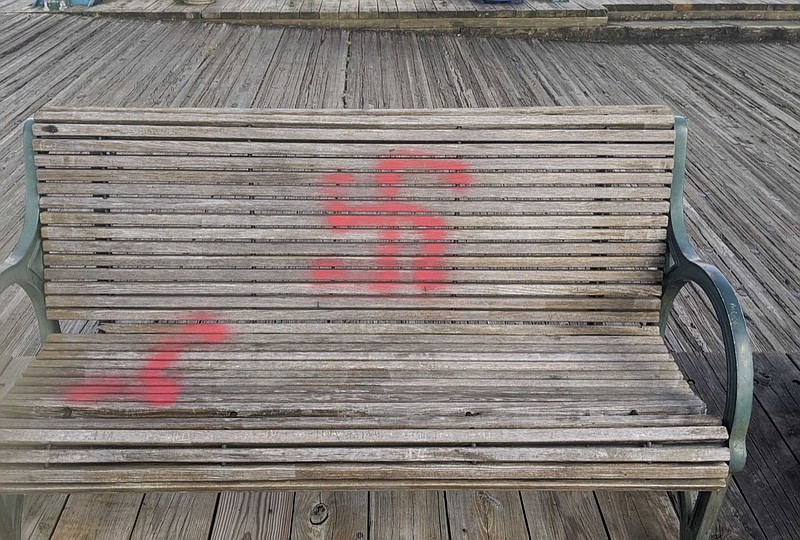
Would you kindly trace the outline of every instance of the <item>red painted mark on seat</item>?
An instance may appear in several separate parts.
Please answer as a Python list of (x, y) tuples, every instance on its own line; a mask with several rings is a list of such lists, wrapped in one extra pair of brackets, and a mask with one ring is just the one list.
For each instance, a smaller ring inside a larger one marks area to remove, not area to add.
[[(442, 266), (448, 239), (447, 221), (444, 217), (431, 215), (432, 210), (421, 204), (400, 199), (404, 176), (408, 171), (440, 173), (441, 178), (453, 189), (464, 190), (472, 181), (465, 163), (457, 159), (435, 158), (418, 151), (402, 151), (378, 161), (375, 185), (378, 189), (378, 200), (361, 203), (339, 200), (346, 197), (348, 188), (355, 184), (355, 176), (349, 173), (332, 173), (323, 177), (323, 195), (329, 199), (325, 201), (326, 223), (337, 234), (349, 234), (360, 228), (374, 228), (380, 242), (374, 255), (373, 269), (362, 276), (372, 290), (382, 293), (391, 292), (404, 283), (399, 258), (403, 245), (416, 254), (410, 265), (410, 283), (425, 292), (444, 287), (448, 272)], [(352, 269), (347, 269), (344, 261), (337, 258), (324, 258), (314, 261), (310, 279), (320, 285), (336, 285), (348, 282), (348, 277), (355, 277)], [(407, 235), (417, 235), (421, 241), (399, 243)]]
[(197, 313), (184, 317), (199, 322), (180, 325), (178, 331), (163, 338), (158, 348), (148, 358), (143, 368), (137, 372), (135, 377), (114, 376), (90, 379), (85, 383), (69, 390), (66, 395), (67, 401), (74, 404), (83, 404), (109, 400), (118, 397), (128, 397), (156, 407), (165, 407), (174, 404), (180, 395), (181, 389), (180, 382), (166, 372), (174, 366), (187, 344), (218, 344), (226, 341), (231, 333), (226, 325), (215, 323), (203, 323), (211, 318), (208, 313)]

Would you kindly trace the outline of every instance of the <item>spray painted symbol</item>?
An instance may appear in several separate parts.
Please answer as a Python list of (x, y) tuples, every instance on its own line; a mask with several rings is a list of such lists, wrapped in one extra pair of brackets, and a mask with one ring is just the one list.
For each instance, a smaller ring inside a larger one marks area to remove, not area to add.
[[(417, 151), (397, 152), (378, 162), (375, 186), (379, 187), (377, 200), (364, 203), (352, 203), (345, 201), (348, 188), (356, 184), (355, 176), (350, 173), (330, 173), (323, 178), (323, 194), (325, 198), (326, 223), (337, 234), (349, 234), (358, 228), (375, 228), (379, 238), (374, 260), (374, 269), (367, 273), (366, 279), (370, 288), (379, 293), (392, 292), (404, 283), (399, 256), (404, 244), (416, 253), (410, 264), (410, 282), (424, 293), (442, 287), (447, 277), (447, 270), (442, 268), (449, 232), (445, 218), (431, 214), (432, 210), (422, 205), (400, 199), (403, 182), (401, 171), (436, 173), (453, 189), (464, 190), (472, 181), (465, 163), (457, 159), (435, 158)], [(312, 281), (323, 284), (340, 284), (349, 280), (352, 271), (342, 259), (324, 258), (313, 262)], [(405, 234), (418, 234), (422, 242), (400, 242)]]
[(211, 318), (206, 312), (186, 316), (186, 320), (195, 320), (199, 322), (180, 326), (178, 332), (164, 337), (158, 349), (150, 355), (146, 364), (134, 377), (127, 376), (97, 377), (69, 390), (66, 395), (67, 401), (74, 404), (92, 403), (125, 396), (138, 400), (155, 407), (166, 407), (175, 403), (181, 392), (180, 382), (165, 372), (174, 367), (186, 345), (198, 343), (205, 344), (218, 344), (227, 340), (230, 333), (226, 325), (215, 323), (204, 323)]

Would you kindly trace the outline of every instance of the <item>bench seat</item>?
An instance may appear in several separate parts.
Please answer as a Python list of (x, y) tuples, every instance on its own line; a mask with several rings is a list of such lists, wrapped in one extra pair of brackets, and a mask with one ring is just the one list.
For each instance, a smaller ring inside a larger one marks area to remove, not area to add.
[[(424, 341), (413, 335), (259, 334), (234, 335), (226, 344), (187, 344), (169, 374), (184, 390), (170, 407), (153, 407), (136, 394), (137, 374), (142, 364), (169, 335), (147, 334), (53, 335), (24, 369), (24, 374), (0, 402), (0, 432), (5, 443), (0, 450), (0, 481), (6, 491), (136, 490), (354, 488), (499, 488), (592, 489), (602, 487), (628, 489), (719, 488), (728, 474), (727, 432), (693, 393), (656, 333), (640, 330), (623, 335), (426, 335)], [(88, 378), (130, 382), (130, 391), (108, 400), (71, 401), (64, 397)]]
[[(0, 494), (0, 536), (20, 539), (22, 492), (287, 489), (664, 489), (677, 491), (682, 538), (707, 538), (732, 473), (742, 470), (752, 395), (752, 360), (743, 316), (732, 287), (717, 269), (702, 262), (688, 242), (682, 206), (687, 131), (685, 121), (661, 106), (444, 110), (44, 109), (25, 124), (26, 219), (19, 243), (0, 269), (0, 290), (18, 283), (32, 299), (44, 344), (35, 358), (16, 357), (0, 377)], [(709, 415), (668, 353), (662, 336), (676, 293), (692, 281), (708, 296), (720, 326), (729, 367), (723, 418)], [(61, 335), (58, 321), (97, 321), (98, 334)]]

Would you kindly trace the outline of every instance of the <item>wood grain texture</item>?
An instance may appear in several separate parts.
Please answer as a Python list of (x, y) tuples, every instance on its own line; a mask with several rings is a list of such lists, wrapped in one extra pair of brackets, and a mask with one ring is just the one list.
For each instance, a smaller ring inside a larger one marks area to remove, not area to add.
[(305, 491), (296, 493), (292, 518), (291, 538), (302, 540), (365, 540), (368, 536), (368, 503), (369, 493), (364, 491), (346, 492), (342, 491), (334, 492)]
[(590, 492), (540, 492), (522, 491), (521, 497), (531, 538), (546, 540), (570, 540), (574, 539), (599, 540), (608, 538), (603, 517), (594, 494)]
[(50, 540), (67, 502), (67, 495), (41, 494), (34, 494), (25, 497), (23, 509), (23, 523), (22, 540)]
[(53, 540), (121, 540), (130, 538), (144, 495), (133, 493), (88, 493), (70, 495), (52, 536)]
[(131, 540), (168, 540), (208, 538), (219, 496), (215, 493), (192, 494), (184, 493), (147, 493), (144, 497), (134, 529), (131, 534)]
[(270, 492), (227, 492), (220, 494), (217, 511), (210, 537), (211, 540), (222, 540), (230, 538), (250, 538), (254, 540), (281, 540), (290, 538), (292, 511), (293, 513), (294, 493), (288, 492), (268, 491)]
[(610, 539), (646, 538), (659, 537), (675, 538), (679, 537), (679, 523), (673, 507), (666, 493), (662, 492), (653, 492), (634, 493), (601, 491), (597, 491), (597, 498)]
[(370, 511), (369, 536), (370, 540), (404, 540), (408, 539), (419, 540), (444, 540), (450, 537), (448, 531), (447, 514), (444, 491), (370, 491)]
[(509, 540), (529, 537), (523, 508), (519, 492), (513, 491), (448, 491), (446, 495), (448, 520), (451, 539), (488, 539)]

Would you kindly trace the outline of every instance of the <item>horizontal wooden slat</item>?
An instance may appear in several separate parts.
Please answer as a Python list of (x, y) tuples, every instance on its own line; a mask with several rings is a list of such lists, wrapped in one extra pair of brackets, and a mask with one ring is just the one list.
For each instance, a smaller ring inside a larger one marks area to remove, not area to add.
[(337, 447), (331, 448), (231, 448), (174, 449), (158, 448), (124, 449), (112, 448), (75, 450), (55, 448), (48, 450), (0, 450), (0, 461), (7, 464), (16, 463), (25, 464), (48, 463), (52, 465), (68, 464), (159, 463), (233, 463), (372, 462), (522, 462), (535, 463), (558, 462), (651, 462), (682, 462), (687, 463), (720, 462), (729, 459), (729, 449), (713, 445), (694, 445), (688, 448), (679, 446), (643, 448), (617, 447), (594, 447), (582, 448), (560, 447), (490, 447), (472, 448), (422, 447), (408, 448), (398, 447), (364, 448)]
[[(308, 369), (306, 362), (319, 362), (323, 370), (326, 361), (343, 362), (340, 369), (354, 369), (365, 366), (362, 362), (386, 362), (387, 369), (394, 362), (415, 361), (421, 366), (429, 362), (456, 362), (460, 363), (475, 362), (508, 362), (513, 363), (509, 368), (517, 368), (517, 362), (549, 362), (549, 369), (558, 369), (559, 363), (563, 363), (566, 369), (570, 369), (571, 363), (588, 363), (585, 369), (591, 369), (601, 362), (665, 362), (667, 367), (674, 366), (666, 350), (656, 353), (595, 352), (591, 353), (551, 352), (541, 353), (532, 351), (507, 353), (475, 352), (470, 354), (441, 352), (392, 352), (388, 351), (362, 352), (347, 351), (339, 352), (288, 352), (244, 351), (240, 352), (226, 351), (202, 351), (194, 352), (181, 350), (180, 359), (181, 365), (192, 366), (191, 360), (218, 361), (236, 361), (237, 369), (264, 368), (264, 362), (283, 361), (299, 362), (296, 369)], [(141, 360), (153, 352), (126, 352), (96, 351), (88, 349), (81, 351), (42, 351), (37, 358), (46, 359), (77, 359), (87, 362), (95, 359), (111, 365), (117, 360)], [(206, 369), (207, 364), (198, 364), (197, 368)], [(632, 370), (643, 368), (633, 364)], [(436, 364), (442, 370), (445, 364)], [(539, 369), (548, 369), (540, 365)]]
[[(447, 323), (492, 321), (497, 322), (541, 322), (656, 323), (660, 320), (657, 312), (622, 311), (548, 310), (500, 311), (494, 310), (472, 311), (416, 310), (265, 310), (224, 310), (214, 311), (215, 321), (264, 321), (337, 323), (362, 322), (400, 322), (405, 323), (438, 321)], [(48, 308), (47, 313), (52, 320), (73, 320), (78, 319), (144, 321), (174, 320), (185, 316), (185, 312), (180, 310), (92, 308)]]
[[(219, 310), (232, 308), (241, 309), (253, 308), (268, 309), (290, 308), (323, 309), (341, 308), (356, 309), (405, 309), (430, 310), (454, 308), (452, 297), (355, 296), (335, 295), (296, 296), (246, 296), (242, 297), (210, 296), (199, 298), (169, 296), (131, 296), (73, 295), (69, 296), (49, 295), (46, 300), (48, 308), (79, 307), (110, 308), (124, 309), (141, 308), (214, 310), (215, 315)], [(462, 297), (458, 299), (458, 309), (486, 309), (488, 305), (497, 310), (599, 310), (646, 311), (659, 309), (660, 301), (656, 298), (631, 298), (563, 297), (548, 298), (528, 297)]]
[[(45, 282), (45, 293), (58, 295), (69, 294), (140, 295), (224, 295), (237, 296), (291, 294), (312, 295), (321, 292), (305, 283), (282, 283), (278, 284), (260, 283), (196, 283), (176, 282), (167, 283), (151, 282), (142, 283)], [(612, 284), (494, 284), (490, 287), (485, 284), (454, 284), (449, 285), (440, 293), (444, 295), (485, 295), (546, 296), (605, 296), (621, 298), (659, 298), (661, 291), (660, 286), (645, 284), (616, 285)], [(357, 296), (374, 296), (375, 292), (366, 287), (354, 287), (337, 292)], [(403, 287), (391, 292), (396, 295), (411, 295), (418, 296), (426, 291), (419, 291), (414, 287)], [(437, 291), (431, 291), (435, 297)]]
[(235, 441), (241, 444), (270, 446), (287, 445), (326, 445), (332, 442), (362, 446), (380, 444), (472, 444), (576, 444), (599, 445), (607, 443), (620, 443), (721, 442), (727, 440), (727, 430), (722, 426), (694, 426), (690, 427), (668, 427), (601, 429), (580, 428), (500, 430), (478, 429), (411, 430), (239, 430), (201, 430), (157, 431), (145, 429), (133, 430), (74, 430), (55, 429), (46, 431), (21, 429), (0, 429), (0, 439), (14, 444), (79, 444), (83, 446), (96, 446), (131, 444), (154, 447), (159, 446), (183, 446), (212, 445)]
[[(200, 171), (189, 171), (173, 170), (166, 176), (163, 171), (149, 170), (99, 169), (38, 169), (37, 177), (41, 184), (60, 182), (105, 182), (113, 184), (159, 184), (223, 185), (232, 186), (252, 184), (258, 186), (321, 186), (323, 178), (317, 173), (308, 171), (214, 171), (213, 175)], [(532, 172), (474, 172), (470, 174), (470, 188), (482, 186), (557, 185), (651, 184), (669, 185), (672, 180), (671, 172), (606, 172), (602, 171), (580, 172), (575, 171), (559, 172), (538, 171)], [(428, 171), (421, 171), (412, 175), (401, 177), (403, 187), (428, 186), (444, 187), (441, 174)], [(352, 182), (356, 185), (375, 184), (376, 179), (373, 173), (353, 173)]]
[[(390, 226), (393, 230), (446, 229), (460, 228), (468, 230), (482, 228), (503, 228), (510, 229), (566, 227), (570, 228), (591, 227), (620, 227), (641, 228), (645, 227), (662, 228), (667, 226), (667, 215), (573, 216), (449, 216), (420, 222), (404, 214), (393, 213), (367, 216), (363, 215), (354, 218), (347, 216), (327, 217), (342, 223), (338, 230), (363, 229), (384, 229)], [(217, 215), (209, 214), (196, 215), (174, 214), (106, 214), (82, 212), (45, 212), (41, 215), (42, 223), (49, 225), (108, 225), (114, 227), (130, 227), (134, 226), (153, 227), (253, 227), (278, 229), (291, 228), (326, 228), (326, 217), (316, 216)]]
[[(468, 429), (477, 427), (498, 429), (607, 428), (713, 426), (721, 424), (720, 419), (705, 415), (655, 414), (640, 415), (622, 414), (590, 415), (573, 415), (554, 411), (549, 415), (535, 415), (523, 406), (511, 406), (507, 409), (475, 404), (473, 408), (462, 408), (459, 403), (448, 408), (444, 406), (419, 408), (412, 413), (407, 411), (390, 413), (384, 410), (373, 412), (362, 407), (357, 415), (320, 412), (316, 415), (304, 416), (301, 410), (296, 414), (289, 410), (280, 415), (253, 417), (226, 416), (220, 417), (197, 416), (190, 418), (156, 417), (148, 418), (147, 427), (152, 430), (177, 430), (186, 429), (209, 430), (220, 429), (229, 430), (298, 429), (329, 429), (347, 426), (351, 429), (387, 429), (391, 428), (420, 429), (459, 428)], [(102, 418), (70, 417), (67, 422), (59, 422), (58, 429), (101, 430), (121, 431), (141, 428), (141, 419), (133, 417)], [(54, 420), (49, 418), (0, 418), (0, 427), (7, 429), (23, 429), (42, 430), (52, 428)], [(474, 411), (469, 416), (465, 411)]]
[[(591, 352), (618, 351), (617, 346), (640, 345), (657, 346), (661, 352), (666, 346), (658, 331), (652, 332), (646, 327), (640, 327), (637, 332), (619, 335), (613, 341), (607, 338), (609, 327), (595, 327), (596, 332), (577, 332), (573, 335), (555, 336), (461, 336), (428, 336), (424, 342), (414, 336), (400, 335), (383, 335), (373, 332), (355, 335), (343, 335), (334, 331), (326, 332), (310, 332), (306, 334), (267, 336), (255, 334), (237, 334), (235, 343), (222, 343), (214, 344), (220, 351), (237, 344), (248, 347), (253, 343), (258, 347), (271, 344), (301, 344), (305, 346), (324, 345), (331, 343), (381, 345), (385, 343), (410, 344), (439, 344), (472, 343), (490, 346), (498, 344), (523, 345), (535, 345), (536, 350), (551, 351), (583, 345), (590, 345), (595, 347)], [(161, 343), (163, 339), (170, 337), (170, 329), (174, 331), (177, 327), (168, 327), (164, 334), (158, 335), (65, 334), (50, 334), (42, 346), (43, 350), (88, 344), (93, 349), (119, 346), (143, 346), (154, 343)], [(202, 331), (202, 327), (182, 327), (179, 331), (191, 333), (195, 329)]]
[[(336, 256), (375, 256), (375, 247), (373, 243), (332, 242), (318, 243), (265, 243), (221, 241), (142, 241), (44, 240), (45, 258), (50, 253), (76, 254), (87, 253), (110, 253), (140, 255), (197, 255), (205, 257), (238, 255), (255, 256)], [(531, 243), (505, 242), (448, 244), (445, 252), (452, 255), (501, 257), (508, 256), (559, 256), (567, 259), (572, 256), (599, 255), (665, 255), (666, 248), (663, 242), (610, 242), (551, 242)], [(402, 250), (399, 255), (416, 255)]]
[(49, 109), (38, 112), (34, 117), (37, 122), (102, 123), (118, 124), (122, 123), (178, 126), (187, 125), (261, 127), (315, 127), (359, 129), (414, 129), (434, 127), (438, 129), (462, 129), (585, 128), (635, 128), (650, 129), (656, 128), (671, 129), (675, 120), (667, 108), (598, 108), (594, 110), (585, 108), (500, 109), (430, 110), (419, 109), (371, 111), (318, 110), (313, 114), (291, 110), (254, 110), (232, 109), (206, 110), (148, 109), (124, 110), (120, 109), (68, 110)]
[[(80, 253), (76, 254), (48, 254), (43, 257), (46, 267), (90, 267), (95, 266), (125, 268), (245, 268), (256, 269), (319, 268), (323, 266), (318, 258), (305, 257), (212, 255), (208, 256), (183, 255), (179, 256), (161, 255), (106, 255)], [(395, 264), (391, 267), (407, 269), (429, 267), (456, 269), (480, 268), (485, 269), (525, 269), (590, 268), (603, 269), (626, 268), (635, 269), (664, 267), (664, 256), (641, 257), (607, 256), (579, 257), (491, 257), (445, 256), (438, 257), (404, 254), (395, 256)], [(375, 267), (375, 255), (337, 257), (337, 269), (371, 269)]]
[[(250, 214), (294, 215), (302, 213), (309, 215), (322, 215), (327, 213), (324, 201), (305, 199), (196, 198), (120, 197), (43, 196), (39, 202), (43, 209), (63, 211), (101, 210), (139, 213), (143, 212), (164, 213), (201, 213), (246, 215)], [(568, 197), (567, 193), (572, 192), (572, 200), (426, 200), (419, 203), (425, 206), (425, 215), (453, 215), (457, 214), (512, 215), (518, 216), (531, 215), (572, 214), (583, 215), (595, 213), (622, 214), (661, 214), (669, 194), (651, 188), (635, 192), (634, 200), (618, 201), (613, 198), (626, 195), (618, 190), (598, 194), (586, 192), (582, 201), (580, 191), (553, 191), (548, 197)], [(605, 194), (609, 199), (605, 201), (592, 199)], [(413, 201), (404, 201), (409, 204), (418, 204)], [(349, 202), (350, 207), (359, 203)]]
[(675, 130), (656, 129), (486, 129), (478, 127), (473, 129), (438, 129), (434, 127), (413, 130), (328, 128), (308, 127), (292, 127), (272, 128), (266, 127), (188, 126), (139, 124), (99, 124), (35, 123), (34, 136), (45, 138), (93, 138), (183, 140), (246, 141), (283, 141), (354, 142), (359, 141), (396, 143), (401, 142), (482, 142), (487, 140), (519, 143), (530, 142), (649, 142), (674, 142)]
[[(393, 241), (380, 241), (375, 229), (337, 229), (331, 228), (299, 229), (221, 228), (194, 228), (162, 227), (158, 228), (128, 227), (89, 227), (45, 226), (41, 228), (43, 239), (107, 239), (130, 240), (158, 240), (171, 241), (192, 239), (214, 241), (229, 240), (273, 242), (296, 241), (312, 242), (339, 241), (371, 241), (377, 245), (396, 242), (420, 244), (425, 241), (420, 239)], [(666, 228), (621, 228), (587, 229), (573, 228), (569, 229), (455, 229), (448, 231), (447, 240), (451, 242), (460, 241), (478, 242), (511, 241), (521, 242), (532, 241), (587, 241), (592, 240), (615, 241), (650, 241), (665, 240)]]
[(295, 270), (209, 269), (122, 269), (90, 268), (47, 268), (45, 272), (45, 279), (55, 281), (100, 281), (163, 282), (178, 281), (182, 282), (267, 283), (285, 282), (290, 283), (302, 283), (345, 282), (378, 284), (382, 282), (394, 284), (409, 283), (449, 282), (518, 283), (532, 282), (547, 283), (584, 283), (589, 282), (646, 283), (659, 283), (663, 272), (659, 270), (509, 270), (449, 270), (436, 275), (420, 272), (397, 272), (385, 277), (377, 273), (373, 275), (360, 272), (346, 273), (340, 277), (318, 276), (314, 273)]
[[(253, 403), (245, 399), (215, 404), (207, 402), (176, 402), (167, 409), (144, 404), (138, 401), (106, 401), (89, 405), (70, 403), (63, 399), (44, 400), (40, 398), (9, 401), (0, 408), (3, 415), (18, 418), (48, 418), (52, 422), (63, 420), (66, 414), (75, 421), (103, 418), (156, 419), (170, 419), (190, 422), (198, 417), (220, 419), (234, 416), (244, 419), (257, 419), (265, 417), (300, 416), (328, 416), (345, 417), (371, 415), (371, 425), (377, 424), (380, 429), (392, 429), (397, 426), (392, 420), (392, 415), (407, 416), (421, 414), (429, 416), (460, 410), (462, 416), (467, 414), (491, 416), (498, 409), (497, 401), (469, 399), (451, 399), (446, 410), (435, 402), (420, 402), (413, 406), (400, 402), (377, 403), (350, 400), (324, 403), (303, 401), (294, 396), (296, 400), (286, 412), (286, 403), (273, 401)], [(502, 401), (502, 407), (515, 414), (521, 415), (562, 417), (595, 415), (612, 416), (636, 414), (641, 415), (702, 415), (707, 412), (703, 403), (684, 396), (671, 400), (658, 400), (641, 396), (630, 396), (624, 401), (607, 399), (559, 401), (541, 399), (533, 406), (530, 401), (506, 399)], [(491, 423), (501, 429), (510, 429), (508, 421)], [(351, 427), (345, 422), (339, 421), (325, 426)], [(429, 424), (414, 424), (421, 429), (429, 429)], [(63, 422), (49, 425), (61, 429)], [(380, 423), (374, 419), (384, 417)], [(445, 422), (445, 427), (453, 427)]]
[[(37, 154), (34, 159), (38, 168), (73, 168), (116, 167), (133, 170), (137, 169), (194, 170), (295, 170), (328, 172), (375, 171), (376, 167), (375, 159), (340, 157), (308, 157), (300, 159), (285, 157), (172, 156), (144, 155), (134, 156)], [(607, 170), (630, 171), (670, 171), (673, 165), (672, 158), (655, 157), (647, 158), (562, 157), (500, 158), (473, 158), (466, 162), (464, 172), (477, 171), (506, 171)], [(390, 170), (400, 172), (413, 173), (417, 171), (430, 171), (429, 167), (420, 165), (418, 160), (408, 160), (408, 164), (398, 163)]]
[[(587, 334), (611, 336), (628, 335), (639, 335), (643, 333), (660, 334), (656, 325), (611, 325), (607, 326), (564, 324), (452, 324), (430, 323), (426, 324), (400, 323), (391, 324), (371, 323), (272, 323), (254, 323), (246, 324), (229, 323), (227, 327), (231, 333), (287, 334), (296, 333), (301, 334), (335, 332), (346, 334), (381, 333), (388, 334), (422, 334), (493, 335), (583, 335)], [(144, 324), (140, 323), (100, 323), (100, 331), (134, 333), (165, 333), (175, 328), (175, 324), (165, 323)]]
[[(380, 479), (358, 480), (315, 480), (297, 479), (290, 481), (251, 481), (228, 478), (221, 489), (233, 491), (296, 490), (326, 490), (330, 491), (359, 489), (390, 490), (410, 489), (463, 490), (497, 489), (518, 490), (568, 490), (572, 491), (615, 490), (710, 491), (726, 488), (728, 483), (726, 478), (706, 479), (662, 479), (656, 480), (620, 479), (564, 480), (482, 480), (478, 479), (458, 480), (447, 479), (427, 480), (384, 480)], [(196, 480), (188, 481), (176, 479), (170, 482), (160, 481), (150, 481), (95, 483), (84, 481), (58, 484), (27, 482), (19, 484), (2, 484), (4, 492), (22, 494), (29, 493), (121, 492), (162, 491), (168, 490), (181, 492), (198, 491), (208, 492), (220, 490), (221, 482), (211, 481), (205, 482)]]
[(34, 151), (61, 154), (79, 154), (87, 152), (112, 152), (118, 156), (127, 155), (168, 155), (183, 156), (188, 154), (230, 156), (290, 156), (299, 160), (308, 157), (387, 158), (398, 164), (411, 158), (403, 156), (403, 152), (423, 151), (426, 157), (458, 158), (470, 161), (483, 158), (518, 157), (656, 157), (671, 156), (674, 150), (674, 144), (662, 143), (613, 143), (559, 142), (554, 144), (538, 143), (473, 142), (451, 144), (426, 142), (419, 145), (375, 142), (363, 143), (328, 142), (323, 145), (312, 142), (277, 142), (169, 140), (154, 141), (126, 139), (97, 140), (53, 139), (35, 139), (33, 145)]

